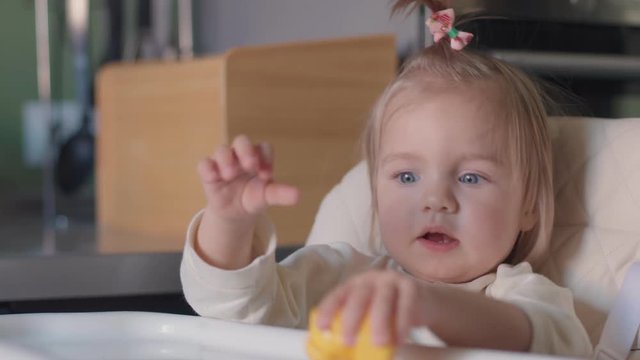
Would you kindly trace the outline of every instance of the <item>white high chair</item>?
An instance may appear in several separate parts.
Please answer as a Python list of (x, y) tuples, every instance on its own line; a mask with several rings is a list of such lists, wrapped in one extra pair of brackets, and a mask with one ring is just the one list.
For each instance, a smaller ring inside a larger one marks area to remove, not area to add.
[[(558, 284), (569, 288), (574, 292), (577, 314), (585, 326), (596, 349), (593, 356), (598, 359), (626, 359), (630, 354), (633, 359), (640, 359), (638, 344), (638, 327), (640, 323), (640, 119), (554, 118), (551, 123), (554, 158), (554, 183), (556, 203), (555, 220), (549, 257), (539, 270)], [(307, 244), (346, 241), (366, 254), (383, 254), (384, 250), (378, 236), (371, 237), (370, 197), (366, 166), (362, 162), (343, 177), (322, 202)]]

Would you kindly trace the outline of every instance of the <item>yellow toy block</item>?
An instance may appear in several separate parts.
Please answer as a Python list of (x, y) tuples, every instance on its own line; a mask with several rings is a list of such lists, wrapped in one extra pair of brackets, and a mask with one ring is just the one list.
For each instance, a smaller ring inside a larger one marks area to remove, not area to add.
[(370, 321), (368, 314), (365, 318), (359, 330), (355, 345), (353, 346), (348, 346), (342, 342), (342, 335), (341, 314), (336, 315), (332, 322), (330, 331), (323, 331), (317, 328), (316, 323), (317, 314), (315, 309), (310, 312), (309, 327), (309, 334), (306, 346), (307, 352), (311, 360), (392, 360), (395, 352), (395, 346), (390, 345), (384, 346), (379, 346), (372, 343)]

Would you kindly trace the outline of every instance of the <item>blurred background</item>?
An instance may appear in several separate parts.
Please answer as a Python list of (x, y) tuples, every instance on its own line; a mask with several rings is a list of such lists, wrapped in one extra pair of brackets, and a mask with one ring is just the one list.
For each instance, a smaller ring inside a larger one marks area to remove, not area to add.
[[(388, 2), (364, 0), (300, 1), (274, 0), (270, 1), (98, 0), (9, 0), (0, 2), (0, 36), (6, 49), (0, 60), (0, 194), (0, 312), (108, 309), (133, 304), (144, 309), (156, 302), (175, 312), (188, 311), (181, 302), (177, 269), (189, 217), (180, 218), (180, 230), (158, 236), (125, 230), (101, 239), (97, 207), (96, 154), (101, 133), (96, 91), (98, 74), (109, 65), (123, 65), (133, 74), (147, 65), (184, 64), (196, 59), (215, 57), (236, 48), (390, 33), (396, 37), (393, 53), (410, 53), (418, 44), (417, 16), (389, 18)], [(136, 122), (136, 110), (118, 118), (131, 123)], [(183, 119), (175, 118), (165, 129), (186, 126)], [(186, 164), (190, 175), (195, 175), (194, 161)], [(132, 143), (144, 145), (145, 139), (132, 138)], [(216, 147), (213, 134), (207, 150)], [(188, 210), (192, 215), (199, 208), (199, 203)], [(151, 206), (164, 207), (165, 202)], [(144, 157), (139, 167), (146, 166)], [(390, 75), (394, 68), (387, 66)]]
[[(402, 60), (429, 42), (424, 33), (425, 10), (390, 17), (388, 0), (8, 0), (0, 2), (0, 42), (6, 47), (0, 59), (0, 281), (0, 312), (118, 309), (149, 309), (189, 313), (182, 300), (177, 272), (183, 235), (190, 217), (177, 217), (178, 230), (151, 233), (136, 225), (146, 220), (129, 214), (119, 223), (109, 216), (137, 206), (134, 200), (152, 184), (134, 172), (117, 172), (126, 160), (146, 169), (161, 169), (149, 143), (188, 147), (190, 140), (174, 129), (196, 127), (188, 118), (214, 118), (220, 114), (211, 110), (170, 117), (165, 123), (144, 117), (144, 109), (167, 104), (146, 98), (183, 82), (192, 85), (174, 90), (192, 99), (207, 82), (188, 82), (211, 77), (229, 97), (248, 86), (246, 82), (230, 83), (232, 65), (220, 76), (218, 62), (232, 63), (242, 53), (230, 49), (255, 49), (256, 55), (281, 51), (280, 57), (297, 56), (296, 47), (278, 48), (279, 44), (300, 44), (301, 52), (312, 52), (323, 41), (336, 41), (335, 59), (322, 62), (351, 75), (358, 71), (338, 65), (355, 58), (341, 47), (340, 39), (353, 39), (353, 47), (370, 46), (356, 39), (386, 34), (394, 38), (391, 48), (382, 48), (369, 63), (379, 76), (375, 82), (355, 75), (352, 81), (360, 87), (337, 100), (314, 91), (317, 78), (330, 89), (347, 89), (331, 68), (312, 79), (294, 77), (297, 64), (292, 62), (276, 72), (268, 73), (252, 87), (273, 86), (273, 93), (284, 87), (263, 79), (287, 77), (287, 88), (316, 95), (318, 102), (336, 101), (331, 117), (356, 118), (339, 144), (355, 144), (357, 126), (366, 116), (368, 108)], [(490, 15), (463, 26), (476, 34), (473, 46), (501, 57), (575, 94), (560, 99), (569, 114), (615, 118), (640, 115), (640, 0), (558, 0), (538, 1), (466, 0), (454, 2), (459, 14), (481, 13)], [(326, 153), (318, 162), (328, 174), (318, 185), (304, 222), (291, 231), (297, 239), (285, 244), (295, 247), (303, 242), (319, 199), (358, 158), (349, 153), (343, 167), (331, 167), (332, 160)], [(145, 194), (147, 205), (173, 212), (185, 192), (199, 193), (173, 179), (176, 189)], [(252, 125), (235, 105), (227, 104), (219, 120), (232, 130), (235, 123)], [(264, 134), (281, 140), (292, 126), (256, 124)], [(336, 143), (330, 130), (309, 125), (327, 148)], [(114, 119), (129, 124), (146, 124), (143, 130), (102, 123), (103, 119)], [(139, 78), (164, 80), (138, 88), (129, 83)], [(208, 149), (234, 132), (230, 130), (218, 139), (212, 132)], [(242, 74), (251, 74), (264, 63), (249, 63)], [(100, 178), (121, 185), (100, 189)], [(185, 204), (187, 215), (197, 211), (198, 203)], [(201, 64), (207, 69), (194, 74), (185, 69)], [(109, 207), (110, 199), (132, 200)], [(159, 229), (166, 212), (156, 216)], [(195, 162), (186, 162), (185, 169), (195, 169)], [(214, 102), (216, 91), (202, 103)], [(167, 99), (178, 99), (179, 94), (167, 93)], [(289, 248), (282, 247), (278, 256), (284, 256)], [(334, 128), (348, 121), (335, 120)], [(152, 175), (159, 179), (167, 174), (160, 172)], [(167, 142), (166, 132), (176, 136)], [(139, 100), (140, 108), (129, 105)]]
[[(91, 123), (87, 133), (94, 134), (96, 118), (93, 86), (96, 74), (102, 66), (112, 62), (132, 62), (152, 59), (175, 60), (179, 54), (179, 35), (178, 2), (169, 0), (124, 1), (120, 0), (88, 0), (85, 39), (74, 49), (71, 19), (66, 10), (67, 0), (48, 0), (50, 96), (53, 127), (52, 134), (44, 115), (44, 107), (38, 97), (36, 49), (36, 3), (32, 0), (10, 0), (0, 3), (1, 31), (6, 50), (0, 61), (2, 84), (0, 90), (1, 135), (0, 148), (0, 242), (3, 255), (40, 251), (43, 233), (43, 172), (48, 152), (54, 152), (53, 160), (57, 162), (62, 147), (82, 129), (83, 118)], [(192, 51), (196, 57), (221, 53), (233, 47), (389, 32), (399, 34), (399, 51), (406, 52), (416, 44), (417, 26), (413, 19), (389, 18), (386, 1), (297, 1), (275, 0), (267, 3), (256, 1), (193, 1), (187, 26), (192, 27)], [(79, 168), (76, 174), (60, 174), (50, 190), (55, 191), (55, 223), (59, 247), (85, 246), (76, 242), (65, 243), (66, 237), (74, 237), (74, 231), (91, 233), (95, 215), (93, 174), (91, 170)], [(89, 61), (83, 69), (77, 69), (78, 55)], [(48, 147), (47, 140), (53, 141), (53, 148)], [(79, 82), (78, 77), (87, 77)]]

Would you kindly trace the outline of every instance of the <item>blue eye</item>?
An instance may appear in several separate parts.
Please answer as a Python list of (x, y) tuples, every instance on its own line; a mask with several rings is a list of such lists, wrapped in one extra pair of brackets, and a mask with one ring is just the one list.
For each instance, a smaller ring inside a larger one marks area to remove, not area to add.
[(478, 184), (481, 180), (482, 179), (479, 175), (471, 173), (466, 173), (461, 176), (457, 179), (462, 183), (467, 184)]
[(408, 184), (415, 183), (418, 179), (418, 177), (412, 172), (401, 172), (395, 177), (403, 184)]

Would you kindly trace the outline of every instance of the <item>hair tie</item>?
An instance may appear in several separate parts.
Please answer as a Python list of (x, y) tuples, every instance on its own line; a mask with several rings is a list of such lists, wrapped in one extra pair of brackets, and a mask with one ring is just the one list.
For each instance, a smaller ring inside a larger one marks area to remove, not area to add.
[(434, 38), (434, 42), (436, 43), (446, 36), (450, 37), (450, 45), (453, 50), (462, 50), (472, 39), (474, 34), (457, 30), (453, 25), (455, 18), (454, 10), (450, 8), (433, 13), (432, 16), (427, 19), (426, 24)]

